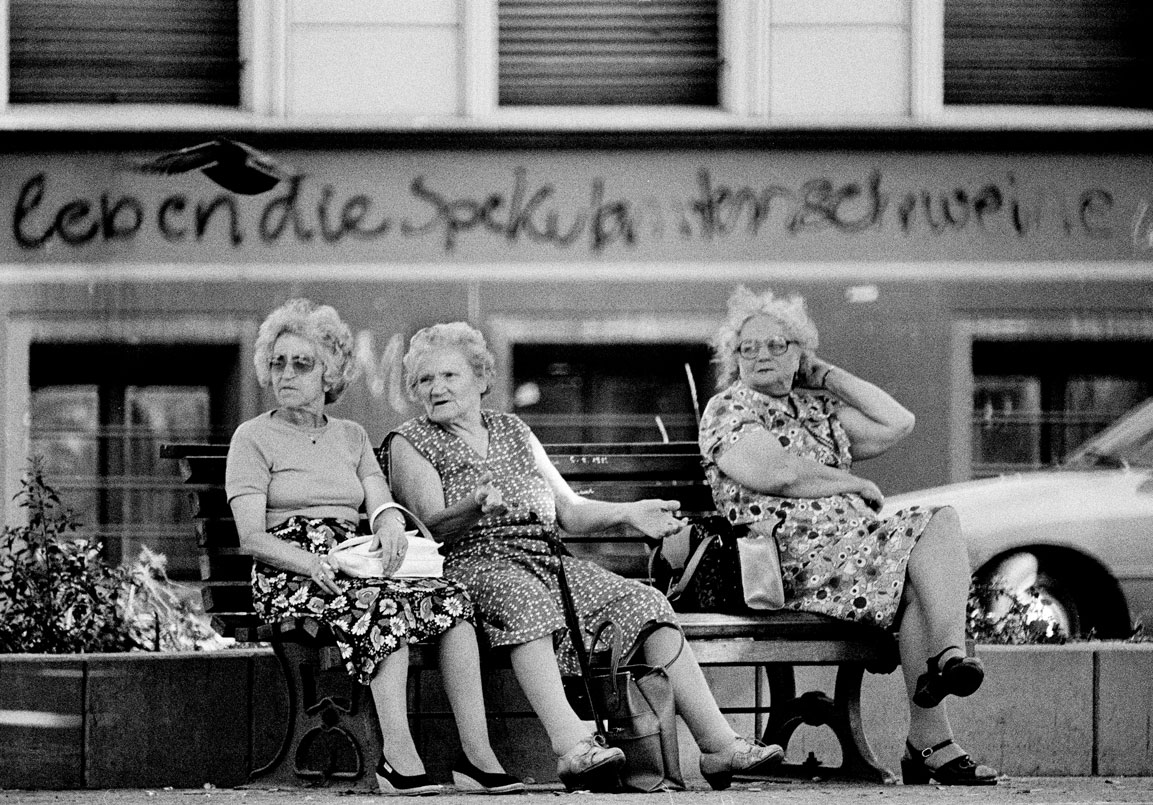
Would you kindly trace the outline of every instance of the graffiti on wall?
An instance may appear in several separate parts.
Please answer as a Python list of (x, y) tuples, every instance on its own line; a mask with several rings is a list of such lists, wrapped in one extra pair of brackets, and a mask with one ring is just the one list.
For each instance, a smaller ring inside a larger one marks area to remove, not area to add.
[[(585, 187), (532, 177), (524, 167), (512, 170), (506, 187), (464, 193), (451, 183), (418, 174), (399, 195), (344, 191), (338, 186), (299, 175), (267, 198), (255, 203), (227, 193), (201, 197), (179, 192), (160, 197), (110, 192), (84, 196), (71, 193), (40, 171), (21, 182), (12, 205), (11, 235), (22, 250), (37, 250), (56, 243), (72, 247), (156, 237), (173, 246), (215, 241), (236, 248), (253, 242), (269, 246), (292, 243), (336, 246), (346, 242), (420, 238), (449, 255), (467, 238), (489, 238), (597, 253), (655, 241), (705, 242), (810, 237), (825, 233), (853, 236), (886, 232), (906, 239), (934, 238), (963, 233), (992, 238), (1022, 239), (1040, 236), (1094, 241), (1125, 235), (1125, 217), (1112, 190), (1103, 186), (1059, 187), (1024, 183), (1013, 171), (980, 183), (903, 188), (877, 168), (857, 178), (818, 176), (793, 184), (724, 181), (701, 167), (680, 195), (629, 194), (615, 191), (606, 177), (593, 177)], [(1153, 214), (1146, 203), (1133, 215), (1132, 240), (1138, 248), (1153, 249)]]

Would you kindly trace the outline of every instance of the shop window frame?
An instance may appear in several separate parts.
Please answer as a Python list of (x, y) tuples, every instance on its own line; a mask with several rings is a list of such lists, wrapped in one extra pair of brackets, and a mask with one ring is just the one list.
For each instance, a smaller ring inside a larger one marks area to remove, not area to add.
[(975, 384), (973, 361), (973, 342), (1074, 340), (1083, 342), (1140, 341), (1153, 341), (1153, 314), (1097, 313), (1070, 312), (1063, 316), (1056, 314), (1051, 316), (991, 317), (960, 319), (953, 322), (950, 336), (951, 368), (949, 406), (948, 482), (961, 482), (973, 479), (972, 425)]
[(2, 397), (8, 423), (18, 423), (20, 430), (8, 434), (0, 459), (4, 482), (3, 522), (15, 525), (21, 524), (25, 511), (11, 502), (20, 488), (20, 479), (27, 466), (29, 450), (29, 409), (31, 401), (30, 369), (33, 344), (95, 344), (109, 346), (145, 343), (161, 346), (230, 346), (238, 350), (235, 386), (239, 391), (236, 399), (224, 403), (232, 410), (228, 420), (243, 421), (256, 415), (260, 399), (246, 390), (256, 388), (255, 371), (252, 362), (252, 345), (255, 341), (258, 322), (241, 318), (174, 315), (166, 318), (159, 317), (127, 316), (110, 319), (55, 316), (50, 318), (15, 314), (6, 321), (7, 351), (4, 373), (5, 388)]
[[(651, 345), (687, 343), (709, 345), (718, 325), (715, 316), (642, 315), (592, 319), (555, 319), (544, 315), (517, 317), (494, 316), (487, 325), (489, 345), (496, 358), (498, 379), (484, 405), (497, 410), (517, 411), (513, 404), (515, 388), (513, 361), (514, 347), (518, 345), (593, 345), (624, 344)], [(707, 386), (704, 378), (696, 378), (698, 402), (702, 409), (715, 390)], [(651, 441), (662, 441), (654, 424)]]

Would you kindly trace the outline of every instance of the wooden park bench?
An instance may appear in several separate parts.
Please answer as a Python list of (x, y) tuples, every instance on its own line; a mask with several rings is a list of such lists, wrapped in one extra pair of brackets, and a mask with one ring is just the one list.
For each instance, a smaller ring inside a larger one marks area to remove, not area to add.
[[(367, 691), (347, 677), (326, 629), (308, 618), (268, 626), (253, 614), (249, 584), (251, 559), (242, 553), (223, 491), (226, 445), (169, 444), (161, 446), (161, 456), (179, 460), (194, 496), (205, 608), (221, 632), (242, 642), (271, 641), (288, 681), (288, 727), (275, 757), (252, 775), (273, 784), (336, 780), (371, 786), (371, 767), (380, 747), (374, 712)], [(786, 746), (799, 725), (828, 726), (837, 738), (842, 754), (840, 766), (822, 765), (813, 755), (801, 763), (784, 763), (775, 775), (800, 778), (823, 777), (891, 783), (895, 778), (874, 756), (863, 730), (859, 700), (864, 672), (889, 673), (898, 665), (897, 647), (891, 635), (873, 626), (844, 622), (813, 614), (785, 610), (744, 615), (681, 612), (678, 618), (701, 665), (762, 667), (767, 685), (768, 705), (760, 672), (755, 675), (747, 705), (721, 708), (728, 713), (751, 713), (763, 741)], [(695, 443), (546, 444), (549, 457), (578, 493), (597, 500), (628, 501), (649, 497), (680, 500), (685, 515), (715, 514)], [(629, 577), (647, 577), (647, 544), (639, 533), (616, 529), (602, 534), (565, 539), (573, 552)], [(798, 666), (836, 666), (834, 696), (816, 690), (798, 694), (794, 669)], [(434, 667), (436, 651), (419, 645), (410, 653), (413, 667)]]

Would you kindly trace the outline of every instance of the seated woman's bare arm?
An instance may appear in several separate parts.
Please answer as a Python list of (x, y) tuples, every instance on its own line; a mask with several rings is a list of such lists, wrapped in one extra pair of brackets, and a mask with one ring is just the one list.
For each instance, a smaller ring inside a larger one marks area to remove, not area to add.
[(750, 429), (741, 434), (736, 442), (726, 447), (717, 457), (716, 464), (724, 474), (746, 487), (758, 492), (784, 497), (815, 498), (848, 493), (860, 493), (874, 508), (879, 508), (884, 496), (873, 482), (841, 469), (830, 467), (812, 459), (795, 456), (780, 445), (775, 436), (766, 430)]
[(396, 500), (416, 513), (439, 541), (447, 542), (472, 527), (486, 513), (475, 497), (463, 499), (446, 508), (442, 481), (434, 466), (403, 437), (397, 436), (392, 439), (390, 450), (392, 469), (391, 488)]
[(626, 503), (591, 501), (576, 494), (551, 461), (538, 439), (530, 434), (530, 444), (537, 467), (554, 493), (558, 524), (565, 531), (575, 534), (591, 533), (626, 523), (653, 538), (661, 539), (674, 533), (684, 526), (684, 522), (675, 516), (680, 507), (679, 501), (650, 499)]
[(850, 440), (850, 452), (855, 459), (863, 459), (880, 455), (911, 433), (915, 425), (915, 416), (895, 399), (881, 388), (839, 367), (833, 366), (824, 375), (825, 388), (841, 400), (842, 406), (837, 415)]
[(245, 494), (233, 498), (230, 502), (241, 548), (255, 559), (268, 565), (301, 575), (310, 576), (331, 592), (338, 593), (339, 589), (326, 575), (318, 573), (318, 565), (324, 557), (294, 546), (267, 533), (265, 529), (267, 498), (261, 494)]

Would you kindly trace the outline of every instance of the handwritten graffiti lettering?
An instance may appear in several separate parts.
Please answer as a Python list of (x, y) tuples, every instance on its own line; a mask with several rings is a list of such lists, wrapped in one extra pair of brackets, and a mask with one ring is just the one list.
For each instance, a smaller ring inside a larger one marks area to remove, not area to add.
[[(418, 175), (402, 187), (381, 189), (377, 195), (294, 177), (269, 197), (254, 199), (221, 192), (203, 199), (177, 192), (152, 199), (108, 192), (87, 196), (57, 191), (41, 171), (19, 186), (10, 227), (17, 246), (30, 251), (58, 243), (76, 249), (99, 243), (127, 244), (151, 237), (176, 248), (203, 243), (238, 249), (251, 239), (268, 246), (299, 244), (326, 247), (385, 239), (427, 241), (446, 254), (486, 238), (597, 254), (655, 243), (716, 244), (727, 241), (817, 238), (825, 233), (854, 237), (889, 232), (907, 239), (961, 235), (1004, 241), (1044, 236), (1088, 240), (1110, 239), (1124, 227), (1113, 192), (1103, 187), (1058, 187), (1021, 181), (1012, 170), (973, 184), (901, 187), (879, 170), (848, 177), (821, 175), (790, 183), (773, 176), (760, 183), (726, 181), (702, 166), (680, 194), (675, 187), (664, 194), (622, 195), (617, 179), (593, 175), (586, 184), (566, 187), (516, 166), (506, 187), (460, 190), (467, 182)], [(1153, 217), (1144, 207), (1131, 226), (1133, 245), (1152, 249)]]
[(421, 223), (403, 221), (401, 231), (410, 237), (436, 233), (449, 253), (455, 248), (461, 235), (479, 229), (499, 235), (512, 243), (524, 237), (532, 242), (568, 247), (583, 235), (587, 235), (591, 250), (597, 252), (615, 243), (631, 245), (636, 241), (637, 223), (629, 200), (605, 200), (605, 180), (593, 179), (589, 204), (566, 215), (555, 206), (546, 206), (556, 196), (556, 187), (549, 182), (530, 188), (526, 170), (519, 168), (514, 171), (512, 190), (507, 194), (491, 193), (482, 197), (453, 199), (432, 189), (423, 177), (414, 178), (410, 188), (413, 195), (433, 208), (433, 216)]

